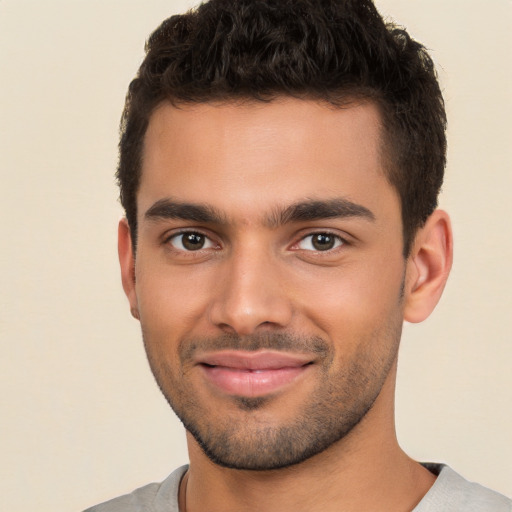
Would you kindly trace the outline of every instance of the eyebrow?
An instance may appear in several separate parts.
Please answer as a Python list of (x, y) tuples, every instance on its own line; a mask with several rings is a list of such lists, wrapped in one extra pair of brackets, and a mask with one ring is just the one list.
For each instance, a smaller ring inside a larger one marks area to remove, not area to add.
[(227, 224), (227, 220), (223, 214), (212, 206), (200, 204), (181, 202), (172, 200), (168, 198), (164, 198), (153, 204), (144, 214), (145, 219), (149, 220), (174, 219), (204, 223), (221, 224)]
[(375, 216), (371, 210), (361, 205), (344, 198), (336, 198), (328, 200), (310, 200), (297, 202), (289, 206), (282, 210), (276, 209), (267, 219), (267, 224), (271, 227), (276, 227), (283, 224), (295, 222), (320, 220), (331, 218), (340, 218), (359, 217), (371, 221), (375, 221)]
[[(368, 208), (344, 198), (335, 198), (327, 200), (307, 200), (298, 202), (281, 209), (277, 208), (265, 218), (265, 225), (273, 229), (287, 223), (310, 221), (332, 218), (345, 218), (356, 217), (375, 222), (375, 215)], [(174, 219), (188, 221), (221, 225), (227, 225), (228, 221), (225, 215), (215, 208), (209, 205), (176, 201), (169, 198), (164, 198), (153, 204), (144, 214), (145, 219), (152, 220)]]

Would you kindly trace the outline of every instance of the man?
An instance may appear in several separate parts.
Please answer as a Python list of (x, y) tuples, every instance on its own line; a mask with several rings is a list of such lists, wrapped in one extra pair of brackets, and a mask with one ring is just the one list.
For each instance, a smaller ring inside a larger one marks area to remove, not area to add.
[(314, 1), (310, 0), (212, 0), (188, 14), (167, 19), (149, 39), (146, 58), (129, 90), (123, 119), (118, 176), (126, 218), (119, 224), (119, 254), (124, 288), (134, 317), (139, 318), (150, 365), (160, 389), (186, 428), (191, 465), (176, 470), (162, 484), (153, 484), (89, 510), (98, 511), (313, 511), (510, 511), (512, 503), (505, 497), (465, 480), (447, 466), (416, 463), (399, 448), (395, 433), (393, 413), (397, 356), (403, 321), (420, 322), (429, 316), (441, 296), (452, 262), (452, 237), (448, 214), (436, 208), (445, 165), (445, 111), (433, 65), (424, 48), (396, 26), (386, 26), (369, 0)]

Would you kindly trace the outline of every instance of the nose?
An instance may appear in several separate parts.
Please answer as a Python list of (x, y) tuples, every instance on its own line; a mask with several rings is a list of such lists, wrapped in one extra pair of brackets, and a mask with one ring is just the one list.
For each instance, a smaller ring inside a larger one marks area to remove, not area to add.
[(210, 311), (210, 321), (216, 326), (226, 332), (241, 335), (250, 335), (262, 329), (286, 327), (290, 322), (293, 315), (292, 305), (287, 295), (287, 288), (283, 281), (279, 266), (272, 256), (263, 251), (249, 250), (241, 250), (233, 253), (232, 257), (225, 261), (222, 271), (219, 276), (219, 286), (212, 301)]

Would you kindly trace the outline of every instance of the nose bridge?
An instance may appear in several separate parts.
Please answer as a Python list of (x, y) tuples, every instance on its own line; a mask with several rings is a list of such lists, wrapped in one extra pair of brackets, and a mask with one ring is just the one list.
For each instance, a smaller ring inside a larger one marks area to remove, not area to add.
[(263, 244), (253, 241), (235, 246), (224, 263), (223, 273), (221, 273), (218, 292), (215, 296), (211, 309), (211, 320), (215, 325), (240, 335), (246, 335), (255, 331), (261, 326), (283, 327), (291, 320), (292, 308), (281, 281), (277, 258), (268, 247)]

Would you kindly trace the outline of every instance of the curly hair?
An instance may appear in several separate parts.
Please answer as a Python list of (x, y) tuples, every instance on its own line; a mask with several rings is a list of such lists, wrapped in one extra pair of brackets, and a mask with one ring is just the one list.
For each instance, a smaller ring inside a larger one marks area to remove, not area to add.
[(167, 100), (175, 105), (216, 101), (244, 100), (270, 101), (280, 95), (324, 101), (340, 108), (358, 99), (371, 100), (379, 107), (382, 121), (382, 151), (387, 180), (399, 193), (403, 226), (404, 256), (408, 254), (415, 234), (436, 207), (446, 162), (446, 118), (444, 103), (433, 63), (424, 46), (412, 39), (404, 29), (383, 20), (371, 0), (211, 0), (184, 14), (170, 17), (157, 28), (146, 43), (146, 56), (129, 87), (121, 123), (120, 154), (117, 174), (121, 202), (125, 210), (135, 247), (137, 231), (137, 210), (136, 197), (140, 181), (144, 137), (152, 113), (159, 104)]

